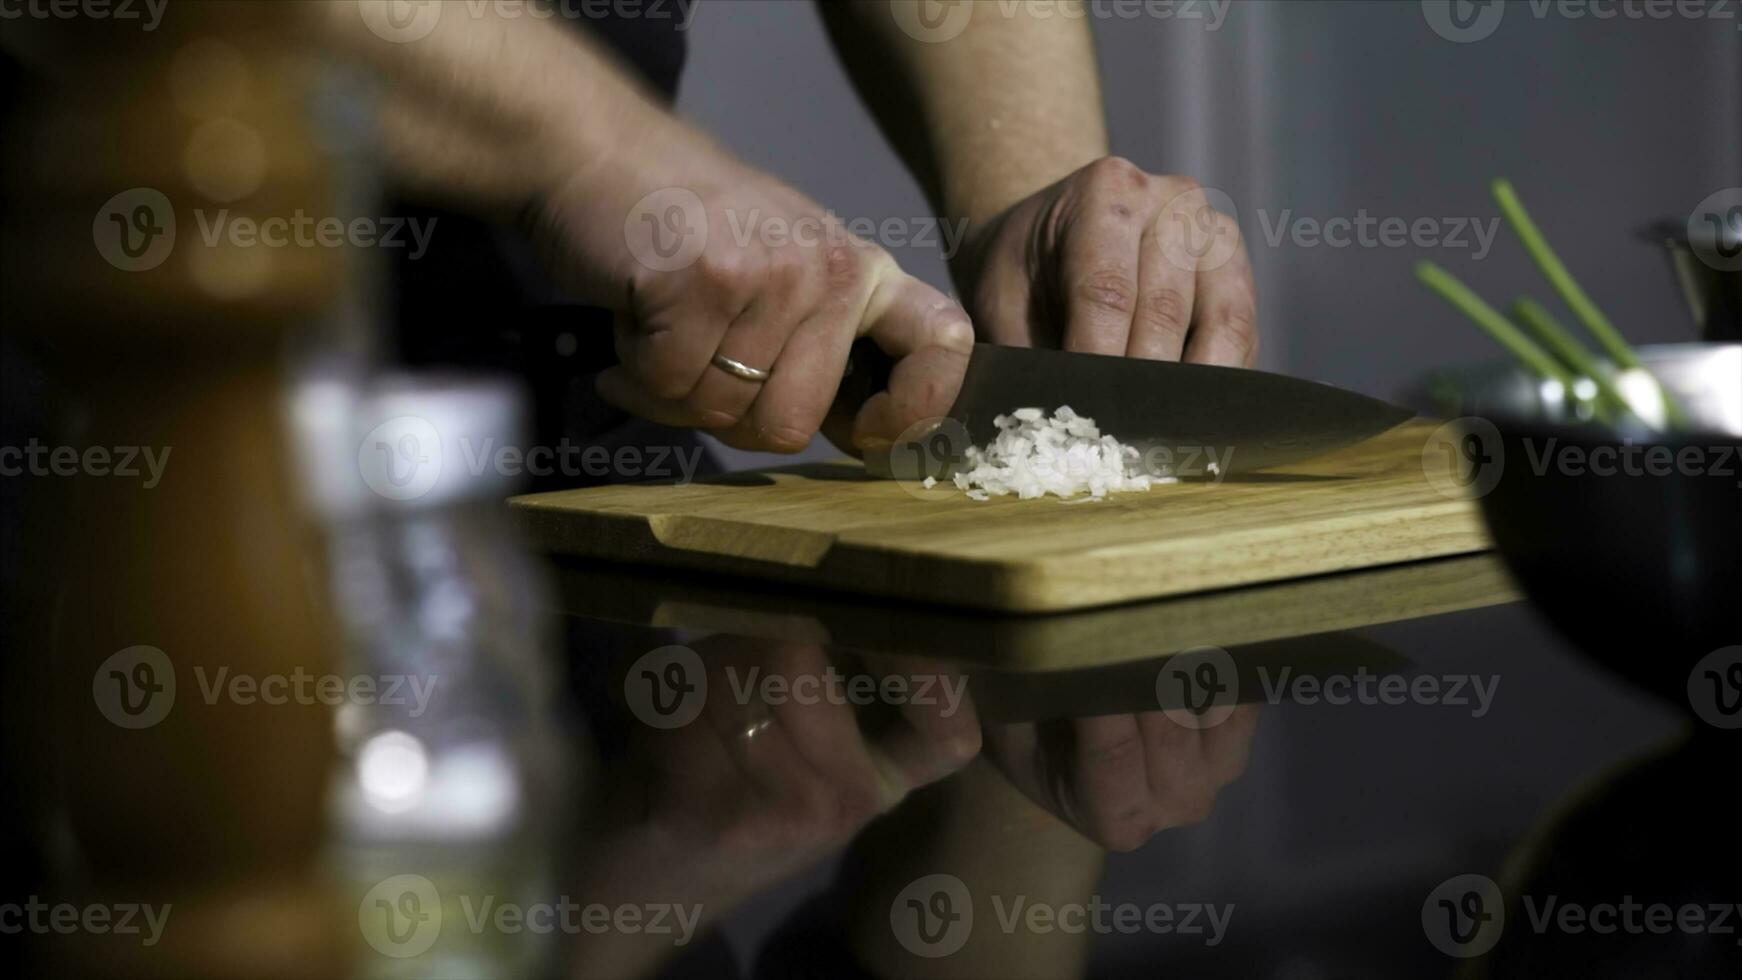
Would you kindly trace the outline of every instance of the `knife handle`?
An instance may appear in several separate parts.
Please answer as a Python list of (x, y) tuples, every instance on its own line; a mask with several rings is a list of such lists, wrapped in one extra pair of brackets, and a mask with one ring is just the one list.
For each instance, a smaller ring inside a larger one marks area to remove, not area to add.
[[(831, 414), (844, 412), (849, 423), (865, 401), (878, 392), (887, 389), (895, 361), (869, 338), (862, 338), (853, 343)], [(561, 334), (576, 334), (576, 317), (602, 312), (569, 305), (550, 305), (533, 308), (529, 313), (525, 323), (517, 326), (517, 332), (531, 334), (543, 345), (554, 343)], [(559, 372), (564, 380), (579, 374), (593, 374), (621, 364), (613, 345), (613, 343), (583, 344), (559, 361), (534, 360), (548, 371)]]
[(835, 401), (836, 410), (855, 412), (872, 396), (887, 389), (894, 366), (894, 360), (880, 349), (875, 342), (867, 338), (860, 338), (851, 348)]

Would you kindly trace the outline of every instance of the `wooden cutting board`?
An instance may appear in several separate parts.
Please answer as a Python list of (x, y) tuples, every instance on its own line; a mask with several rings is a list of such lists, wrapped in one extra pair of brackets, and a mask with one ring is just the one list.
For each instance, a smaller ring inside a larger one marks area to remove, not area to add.
[(1488, 552), (1049, 615), (1024, 615), (924, 605), (814, 590), (797, 591), (781, 584), (557, 557), (547, 569), (556, 610), (570, 617), (647, 629), (693, 631), (879, 655), (937, 659), (1011, 672), (1054, 674), (1152, 660), (1205, 644), (1235, 650), (1255, 644), (1280, 643), (1519, 601), (1521, 596), (1499, 556)]
[(1183, 483), (1085, 504), (1003, 498), (978, 503), (956, 493), (869, 479), (858, 462), (841, 461), (727, 475), (683, 485), (623, 485), (517, 497), (510, 502), (536, 545), (555, 554), (672, 566), (860, 593), (1007, 612), (1042, 613), (1165, 597), (1484, 550), (1490, 546), (1474, 502), (1436, 490), (1424, 468), (1444, 465), (1422, 450), (1437, 424), (1417, 420), (1360, 445), (1301, 464), (1215, 483)]

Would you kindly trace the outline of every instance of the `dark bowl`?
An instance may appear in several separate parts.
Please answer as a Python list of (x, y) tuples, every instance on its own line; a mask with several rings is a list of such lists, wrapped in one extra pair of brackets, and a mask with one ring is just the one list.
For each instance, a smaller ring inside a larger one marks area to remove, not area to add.
[(1683, 430), (1659, 433), (1638, 422), (1609, 425), (1579, 419), (1559, 395), (1559, 384), (1545, 384), (1510, 362), (1443, 372), (1428, 379), (1428, 395), (1457, 423), (1442, 441), (1453, 482), (1477, 497), (1495, 544), (1526, 594), (1553, 623), (1586, 653), (1654, 694), (1687, 708), (1700, 709), (1690, 696), (1690, 677), (1720, 649), (1742, 642), (1742, 344), (1687, 344), (1642, 348), (1639, 357), (1684, 406), (1692, 422)]

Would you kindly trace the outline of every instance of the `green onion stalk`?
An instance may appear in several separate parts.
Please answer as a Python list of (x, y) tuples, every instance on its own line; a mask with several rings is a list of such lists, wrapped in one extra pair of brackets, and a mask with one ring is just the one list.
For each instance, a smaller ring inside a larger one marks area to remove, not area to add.
[[(1588, 296), (1553, 250), (1522, 204), (1509, 181), (1497, 178), (1492, 185), (1493, 195), (1509, 225), (1546, 278), (1615, 364), (1625, 370), (1637, 369), (1645, 372), (1643, 364), (1621, 334)], [(1666, 419), (1673, 428), (1687, 425), (1687, 415), (1673, 395), (1660, 383), (1654, 383), (1663, 403)], [(1595, 382), (1602, 383), (1597, 373), (1588, 373)]]

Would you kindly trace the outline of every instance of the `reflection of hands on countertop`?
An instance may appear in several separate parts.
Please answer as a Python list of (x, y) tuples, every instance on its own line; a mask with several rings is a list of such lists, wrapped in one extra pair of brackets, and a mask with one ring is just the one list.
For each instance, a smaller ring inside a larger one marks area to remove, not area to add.
[[(598, 819), (585, 835), (579, 890), (591, 902), (666, 903), (699, 910), (700, 932), (759, 891), (805, 870), (849, 842), (867, 823), (901, 803), (913, 791), (957, 771), (980, 751), (980, 725), (962, 676), (937, 662), (915, 658), (882, 658), (861, 667), (838, 666), (820, 646), (718, 637), (694, 645), (706, 682), (688, 684), (701, 703), (672, 716), (686, 721), (668, 729), (633, 720), (627, 755), (604, 776)], [(574, 962), (584, 976), (631, 976), (677, 951), (677, 935), (578, 935)], [(862, 707), (864, 684), (899, 677), (910, 696)]]

